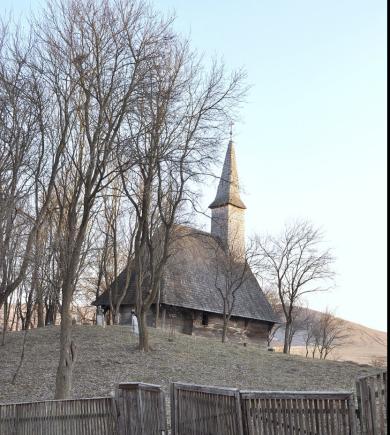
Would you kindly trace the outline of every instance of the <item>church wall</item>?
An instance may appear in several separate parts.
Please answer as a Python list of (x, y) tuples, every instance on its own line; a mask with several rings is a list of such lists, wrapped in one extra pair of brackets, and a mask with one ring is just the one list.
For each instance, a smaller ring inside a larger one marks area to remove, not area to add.
[(268, 344), (267, 342), (268, 338), (270, 325), (268, 323), (252, 320), (254, 321), (249, 321), (249, 323), (247, 327), (247, 334), (249, 341), (258, 341), (263, 343)]
[[(240, 318), (230, 318), (227, 334), (228, 340), (237, 343), (242, 343), (245, 341), (267, 346), (268, 328), (268, 324), (264, 322), (253, 320), (248, 320)], [(203, 313), (198, 312), (194, 314), (193, 335), (208, 337), (214, 337), (220, 339), (222, 338), (223, 324), (223, 319), (222, 315), (209, 313), (207, 317), (208, 322), (207, 326), (202, 324), (203, 317)]]
[[(214, 338), (220, 340), (222, 336), (223, 324), (223, 319), (222, 315), (211, 313), (205, 313), (183, 308), (168, 306), (162, 306), (160, 309), (158, 326), (168, 330), (174, 329), (176, 332), (192, 335)], [(229, 341), (240, 343), (246, 342), (259, 344), (266, 347), (269, 327), (268, 323), (255, 320), (248, 320), (240, 318), (232, 317), (229, 323), (227, 335)], [(135, 308), (131, 306), (120, 306), (120, 325), (131, 325), (131, 310)], [(146, 319), (148, 327), (156, 327), (156, 308), (154, 304), (149, 311)], [(207, 321), (207, 326), (201, 323)]]
[[(119, 311), (120, 315), (119, 322), (120, 325), (131, 325), (131, 314), (132, 310), (135, 310), (135, 306), (125, 305), (121, 305)], [(156, 317), (154, 305), (152, 306), (146, 316), (146, 321), (148, 326), (155, 327), (155, 315)]]
[(128, 324), (129, 326), (131, 323), (131, 311), (133, 308), (129, 306), (125, 305), (121, 305), (119, 309), (119, 314), (120, 316), (119, 320), (119, 324), (124, 325)]
[[(162, 306), (160, 309), (159, 318), (159, 322), (158, 326), (167, 329), (173, 329), (178, 332), (190, 335), (192, 335), (193, 329), (193, 314), (192, 310), (170, 306)], [(153, 314), (151, 319), (148, 323), (149, 326), (156, 327), (156, 308), (154, 304), (151, 308)]]

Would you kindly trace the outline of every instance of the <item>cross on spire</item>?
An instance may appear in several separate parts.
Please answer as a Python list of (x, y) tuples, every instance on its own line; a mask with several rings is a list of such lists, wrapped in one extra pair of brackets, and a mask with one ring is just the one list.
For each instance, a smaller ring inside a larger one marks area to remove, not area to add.
[(230, 121), (230, 141), (232, 141), (233, 132), (233, 128), (234, 122), (232, 121)]

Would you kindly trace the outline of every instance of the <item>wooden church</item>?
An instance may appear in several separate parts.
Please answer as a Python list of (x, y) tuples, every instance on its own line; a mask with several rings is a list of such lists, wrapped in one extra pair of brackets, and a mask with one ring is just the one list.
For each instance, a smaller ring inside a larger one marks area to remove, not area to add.
[[(232, 138), (229, 143), (215, 200), (210, 204), (211, 214), (211, 232), (207, 233), (185, 226), (177, 227), (181, 237), (175, 238), (173, 253), (166, 264), (158, 298), (148, 314), (147, 319), (148, 325), (153, 327), (157, 325), (166, 328), (170, 328), (189, 335), (216, 336), (220, 338), (223, 326), (224, 300), (217, 288), (214, 274), (210, 272), (215, 268), (215, 254), (217, 245), (234, 246), (238, 255), (245, 250), (245, 206), (240, 196), (234, 146)], [(227, 335), (229, 340), (254, 342), (266, 345), (269, 332), (278, 320), (250, 268), (246, 270), (246, 277), (235, 291)], [(132, 276), (125, 296), (120, 307), (120, 324), (131, 324), (131, 312), (135, 305), (135, 276)], [(107, 312), (110, 308), (108, 289), (92, 303)], [(125, 286), (125, 270), (118, 276), (119, 288)]]

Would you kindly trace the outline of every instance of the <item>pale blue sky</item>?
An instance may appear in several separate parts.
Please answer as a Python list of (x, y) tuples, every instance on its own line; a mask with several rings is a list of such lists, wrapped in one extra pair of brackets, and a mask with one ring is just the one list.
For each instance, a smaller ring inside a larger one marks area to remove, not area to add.
[[(337, 287), (332, 293), (312, 296), (309, 303), (314, 308), (334, 307), (339, 316), (378, 329), (387, 330), (386, 291), (386, 140), (387, 130), (386, 117), (387, 91), (386, 68), (386, 2), (382, 0), (330, 0), (323, 2), (308, 0), (213, 0), (158, 0), (153, 2), (157, 9), (166, 12), (176, 10), (176, 28), (191, 38), (193, 46), (208, 56), (221, 56), (230, 69), (245, 67), (251, 88), (234, 135), (240, 178), (247, 207), (247, 233), (277, 232), (288, 219), (307, 218), (324, 229), (328, 242), (337, 258)], [(36, 9), (41, 2), (34, 0), (0, 0), (0, 13), (11, 7), (18, 13), (29, 8)], [(216, 187), (215, 183), (205, 194), (203, 203), (206, 208), (213, 198)]]

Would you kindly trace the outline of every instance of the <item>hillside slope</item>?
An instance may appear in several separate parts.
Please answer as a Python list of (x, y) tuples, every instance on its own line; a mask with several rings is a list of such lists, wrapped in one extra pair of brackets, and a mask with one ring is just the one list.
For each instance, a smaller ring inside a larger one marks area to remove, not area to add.
[[(362, 325), (348, 321), (343, 319), (348, 336), (344, 344), (330, 353), (328, 358), (332, 360), (345, 361), (352, 361), (361, 364), (372, 364), (374, 361), (378, 363), (387, 364), (387, 333), (383, 331), (375, 330)], [(302, 332), (298, 332), (293, 339), (292, 348), (292, 353), (305, 355), (305, 334)], [(277, 349), (283, 346), (284, 330), (278, 330), (272, 345)], [(320, 312), (313, 310), (308, 310), (316, 316), (320, 316)]]
[[(216, 340), (178, 334), (171, 339), (166, 331), (151, 329), (151, 342), (154, 350), (148, 354), (137, 352), (136, 338), (130, 335), (130, 328), (125, 326), (112, 326), (104, 328), (93, 326), (76, 326), (73, 332), (78, 351), (74, 376), (73, 397), (89, 397), (109, 394), (117, 382), (138, 381), (161, 384), (166, 390), (171, 381), (179, 381), (203, 384), (270, 390), (353, 390), (355, 376), (377, 371), (371, 367), (342, 362), (313, 360), (297, 356), (289, 356), (262, 350), (252, 345), (244, 346), (231, 343), (222, 344)], [(23, 365), (15, 385), (11, 385), (11, 379), (20, 360), (23, 332), (8, 333), (5, 347), (0, 347), (0, 402), (11, 401), (24, 401), (53, 398), (56, 370), (59, 354), (59, 327), (52, 326), (28, 331)]]

